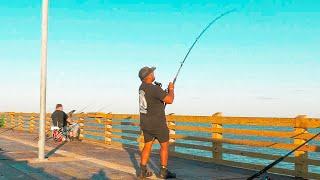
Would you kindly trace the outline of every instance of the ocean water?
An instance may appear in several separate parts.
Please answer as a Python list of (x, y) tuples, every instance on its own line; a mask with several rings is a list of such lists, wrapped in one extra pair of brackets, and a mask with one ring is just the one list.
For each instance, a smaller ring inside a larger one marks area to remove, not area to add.
[[(226, 144), (224, 143), (222, 147), (226, 149), (239, 150), (249, 152), (259, 153), (282, 156), (289, 152), (289, 150), (284, 150), (262, 147), (256, 147), (241, 145)], [(289, 138), (283, 138), (255, 136), (225, 134), (224, 134), (223, 135), (224, 138), (241, 140), (245, 140), (266, 141), (278, 143), (293, 143), (293, 140)], [(257, 164), (265, 166), (273, 162), (273, 160), (269, 160), (238, 155), (229, 154), (223, 153), (223, 159), (228, 161), (241, 162), (253, 164)], [(287, 127), (274, 127), (256, 126), (234, 125), (224, 125), (223, 128), (243, 129), (254, 130), (275, 131), (288, 132), (293, 131), (293, 128)], [(210, 151), (200, 150), (189, 148), (180, 147), (176, 146), (175, 149), (176, 152), (211, 158), (212, 158), (212, 152)], [(139, 135), (128, 133), (126, 133), (126, 130), (131, 130), (140, 131), (139, 127), (132, 126), (128, 125), (113, 125), (113, 128), (122, 130), (122, 133), (113, 133), (118, 135), (123, 136), (138, 138)], [(211, 133), (202, 132), (186, 131), (178, 131), (177, 129), (176, 134), (188, 136), (204, 137), (211, 138)], [(212, 142), (207, 142), (197, 141), (191, 140), (179, 139), (175, 142), (181, 143), (198, 145), (212, 147)], [(201, 123), (191, 123), (177, 122), (176, 125), (179, 126), (190, 126), (211, 127), (211, 124)], [(280, 168), (294, 170), (294, 164), (287, 162), (282, 162), (274, 167)], [(138, 146), (138, 142), (127, 140), (114, 138), (111, 140), (125, 144), (133, 145)], [(85, 125), (93, 126), (104, 127), (103, 122), (101, 124), (97, 124), (97, 122), (91, 119), (85, 121)], [(320, 152), (310, 152), (308, 155), (310, 159), (320, 160)], [(316, 173), (320, 174), (320, 167), (318, 166), (309, 165), (309, 172)], [(85, 138), (99, 140), (105, 141), (103, 137), (100, 137), (85, 135)], [(320, 128), (316, 129), (308, 129), (308, 131), (312, 133), (316, 133), (320, 132)], [(320, 146), (320, 142), (315, 140), (308, 144), (312, 145), (316, 145)], [(89, 130), (92, 132), (99, 132), (103, 133), (103, 130)], [(159, 145), (155, 144), (153, 148), (155, 149), (159, 149)], [(117, 120), (123, 122), (133, 122), (128, 120)]]

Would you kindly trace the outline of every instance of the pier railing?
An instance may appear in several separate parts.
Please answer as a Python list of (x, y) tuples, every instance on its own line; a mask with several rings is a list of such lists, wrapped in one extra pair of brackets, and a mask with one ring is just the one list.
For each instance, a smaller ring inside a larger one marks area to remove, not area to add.
[[(236, 167), (258, 170), (300, 145), (320, 131), (320, 119), (298, 116), (294, 118), (276, 118), (254, 117), (229, 117), (223, 116), (220, 112), (210, 116), (194, 116), (168, 115), (167, 120), (170, 131), (170, 151), (171, 155), (182, 158), (191, 159), (206, 162), (211, 162)], [(138, 148), (143, 146), (143, 139), (139, 127), (139, 116), (134, 114), (80, 113), (82, 114), (76, 114), (72, 117), (81, 125), (80, 135), (81, 139), (106, 145), (129, 146)], [(303, 147), (291, 156), (287, 158), (281, 163), (269, 171), (270, 172), (306, 178), (316, 179), (320, 179), (320, 136), (309, 144)], [(0, 113), (0, 118), (4, 119), (4, 127), (33, 132), (38, 132), (39, 114), (33, 113), (10, 113)], [(46, 128), (49, 135), (51, 122), (50, 114), (47, 114)], [(159, 147), (156, 143), (155, 148)]]

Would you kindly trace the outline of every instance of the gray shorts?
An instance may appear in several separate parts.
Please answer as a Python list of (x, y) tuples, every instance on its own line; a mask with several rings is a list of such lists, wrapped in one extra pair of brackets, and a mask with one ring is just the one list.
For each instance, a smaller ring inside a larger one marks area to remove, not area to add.
[(155, 140), (156, 138), (159, 142), (160, 143), (168, 142), (169, 140), (169, 129), (165, 128), (167, 129), (157, 130), (142, 130), (143, 132), (144, 137), (144, 141), (145, 143)]

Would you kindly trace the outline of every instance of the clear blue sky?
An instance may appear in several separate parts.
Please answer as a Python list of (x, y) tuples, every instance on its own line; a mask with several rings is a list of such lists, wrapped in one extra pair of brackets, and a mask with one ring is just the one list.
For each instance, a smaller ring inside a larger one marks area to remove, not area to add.
[[(192, 52), (176, 84), (176, 102), (166, 110), (180, 114), (204, 114), (209, 115), (219, 111), (229, 115), (246, 116), (294, 116), (301, 113), (320, 118), (320, 45), (320, 1), (292, 1), (288, 0), (278, 1), (258, 1), (240, 0), (234, 1), (194, 0), (128, 1), (116, 0), (112, 1), (102, 0), (50, 0), (49, 16), (48, 73), (48, 111), (52, 111), (55, 103), (64, 103), (67, 109), (80, 109), (87, 105), (92, 105), (86, 110), (93, 111), (100, 110), (121, 113), (138, 113), (138, 92), (139, 80), (137, 76), (139, 68), (145, 65), (158, 67), (156, 74), (159, 81), (167, 84), (173, 77), (183, 57), (195, 38), (207, 23), (224, 11), (237, 8), (237, 12), (229, 15), (217, 22), (201, 39)], [(0, 0), (0, 64), (1, 70), (0, 111), (39, 111), (39, 93), (41, 0)]]

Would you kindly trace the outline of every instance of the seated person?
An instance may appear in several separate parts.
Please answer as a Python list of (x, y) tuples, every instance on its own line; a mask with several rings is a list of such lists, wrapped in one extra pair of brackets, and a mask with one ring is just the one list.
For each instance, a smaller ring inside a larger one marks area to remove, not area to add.
[[(67, 137), (67, 123), (68, 115), (63, 111), (63, 107), (62, 104), (57, 104), (56, 106), (56, 110), (52, 113), (51, 117), (52, 121), (52, 125), (56, 127), (59, 127), (62, 131), (64, 136)], [(65, 140), (67, 139), (66, 137)]]

